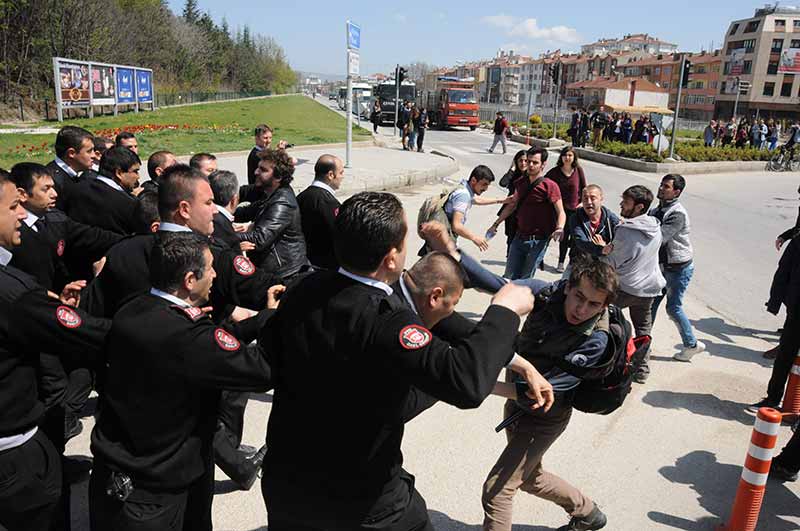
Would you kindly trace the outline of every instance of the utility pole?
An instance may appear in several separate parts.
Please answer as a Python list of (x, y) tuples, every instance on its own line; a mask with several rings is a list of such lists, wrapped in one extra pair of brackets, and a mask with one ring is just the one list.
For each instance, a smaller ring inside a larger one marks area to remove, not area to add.
[(395, 105), (395, 110), (394, 123), (392, 124), (393, 130), (393, 136), (397, 136), (397, 126), (399, 106), (399, 92), (400, 86), (399, 71), (400, 67), (397, 63), (395, 73), (396, 92)]
[(555, 72), (553, 81), (554, 81), (555, 92), (554, 96), (553, 133), (553, 139), (557, 139), (557, 117), (558, 107), (559, 87), (561, 79), (560, 72), (560, 63), (555, 63), (553, 66)]
[(671, 137), (670, 148), (668, 158), (673, 159), (676, 135), (679, 118), (679, 115), (684, 74), (684, 70), (686, 66), (686, 60), (685, 56), (681, 56), (681, 66), (678, 81), (678, 87), (675, 117), (673, 121), (673, 125)]
[(733, 112), (732, 119), (735, 122), (738, 110), (739, 99), (741, 91), (740, 88), (740, 78), (737, 76), (735, 79), (736, 83), (735, 84), (735, 88), (736, 92), (735, 101)]

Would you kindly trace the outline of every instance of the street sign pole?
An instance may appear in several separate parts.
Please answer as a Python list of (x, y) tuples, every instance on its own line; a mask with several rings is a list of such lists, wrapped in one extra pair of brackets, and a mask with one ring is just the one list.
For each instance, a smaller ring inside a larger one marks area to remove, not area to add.
[(358, 61), (358, 55), (360, 48), (360, 27), (347, 20), (346, 23), (346, 71), (347, 75), (346, 80), (346, 153), (345, 167), (350, 169), (351, 165), (352, 131), (352, 100), (353, 96), (352, 79), (353, 75), (357, 75)]
[(740, 78), (736, 76), (736, 82), (735, 87), (736, 93), (734, 109), (733, 110), (732, 121), (736, 120), (738, 110), (739, 98), (741, 93), (740, 86)]
[(399, 90), (400, 86), (399, 75), (399, 64), (396, 65), (395, 75), (396, 93), (395, 104), (394, 106), (395, 110), (394, 121), (392, 125), (393, 131), (393, 136), (397, 136), (398, 133), (396, 124), (398, 120), (399, 106)]
[(346, 155), (345, 168), (350, 168), (352, 140), (352, 79), (349, 73), (350, 64), (349, 49), (347, 55), (347, 67), (348, 71), (346, 81)]
[(672, 159), (674, 154), (674, 150), (677, 128), (678, 128), (679, 114), (681, 99), (684, 70), (686, 63), (686, 59), (683, 55), (681, 58), (681, 66), (678, 81), (678, 87), (675, 117), (672, 130), (669, 155), (668, 158)]

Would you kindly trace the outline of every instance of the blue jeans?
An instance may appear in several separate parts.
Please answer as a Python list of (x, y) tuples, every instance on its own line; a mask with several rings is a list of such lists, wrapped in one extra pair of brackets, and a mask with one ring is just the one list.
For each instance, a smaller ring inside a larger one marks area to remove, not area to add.
[(511, 243), (508, 254), (506, 268), (503, 276), (512, 280), (523, 278), (533, 278), (536, 271), (544, 256), (548, 246), (549, 238), (524, 240), (520, 239), (519, 236), (515, 236)]
[[(664, 270), (663, 274), (666, 280), (666, 310), (668, 315), (677, 325), (684, 347), (692, 347), (696, 345), (696, 339), (693, 333), (693, 329), (682, 307), (683, 298), (692, 277), (694, 270), (694, 263), (690, 263), (679, 270), (675, 271)], [(652, 306), (652, 318), (654, 322), (660, 304), (665, 295), (660, 295), (654, 299)]]
[(416, 150), (416, 145), (417, 131), (415, 130), (410, 132), (409, 131), (407, 145), (408, 145), (408, 149), (413, 150), (411, 151)]
[[(460, 250), (462, 267), (467, 275), (470, 287), (492, 294), (496, 293), (500, 289), (510, 281), (489, 271), (478, 262), (462, 250)], [(527, 278), (512, 281), (514, 284), (528, 287), (535, 294), (550, 283), (536, 279)]]

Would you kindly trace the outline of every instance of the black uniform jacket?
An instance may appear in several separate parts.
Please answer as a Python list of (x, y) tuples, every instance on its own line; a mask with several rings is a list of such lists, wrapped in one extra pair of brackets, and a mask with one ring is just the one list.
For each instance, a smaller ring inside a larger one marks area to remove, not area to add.
[(261, 347), (249, 345), (229, 331), (216, 325), (199, 308), (179, 306), (148, 292), (127, 302), (115, 316), (107, 340), (107, 385), (101, 397), (102, 414), (92, 434), (91, 445), (92, 454), (111, 468), (129, 474), (135, 487), (164, 490), (183, 490), (203, 474), (209, 461), (221, 390), (246, 391), (268, 391), (271, 387), (271, 372)]
[(316, 267), (334, 270), (338, 269), (338, 262), (335, 255), (333, 243), (334, 227), (336, 216), (341, 205), (334, 195), (327, 190), (317, 186), (310, 186), (297, 196), (297, 202), (300, 208), (302, 228), (306, 242), (308, 259)]
[(66, 283), (84, 277), (87, 270), (91, 273), (92, 263), (100, 259), (110, 247), (122, 239), (122, 235), (74, 221), (59, 210), (51, 210), (45, 213), (37, 231), (23, 222), (21, 226), (22, 244), (14, 249), (12, 265), (34, 276), (39, 283), (47, 289), (59, 293)]
[(56, 207), (61, 210), (65, 210), (65, 208), (68, 203), (72, 187), (80, 182), (95, 179), (97, 175), (93, 170), (82, 171), (79, 177), (70, 175), (65, 171), (54, 160), (46, 165), (54, 181), (54, 187), (58, 195), (56, 202)]
[(412, 388), (462, 408), (476, 408), (491, 391), (503, 366), (510, 360), (520, 318), (505, 307), (491, 306), (484, 317), (461, 342), (450, 344), (436, 338), (407, 306), (378, 288), (371, 287), (335, 272), (325, 271), (311, 274), (290, 288), (259, 340), (268, 354), (274, 376), (275, 396), (269, 421), (263, 486), (268, 511), (314, 527), (345, 529), (356, 527), (363, 521), (406, 508), (410, 494), (409, 484), (403, 478), (401, 444)]
[[(126, 300), (150, 289), (150, 258), (156, 239), (160, 233), (134, 236), (124, 239), (110, 249), (106, 256), (106, 264), (101, 272), (88, 287), (80, 304), (93, 315), (111, 318)], [(210, 303), (215, 309), (214, 318), (218, 321), (228, 316), (233, 306), (239, 306), (259, 311), (266, 307), (267, 289), (275, 283), (272, 277), (256, 267), (246, 258), (228, 249), (224, 249), (212, 242), (211, 249), (214, 260), (214, 268), (217, 275), (213, 283)]]
[(36, 426), (44, 410), (37, 396), (37, 371), (41, 351), (55, 352), (96, 363), (101, 353), (105, 337), (111, 323), (104, 319), (96, 319), (49, 296), (33, 277), (11, 266), (0, 266), (0, 437), (22, 434)]
[(80, 182), (70, 189), (68, 201), (66, 206), (65, 213), (74, 220), (88, 225), (102, 228), (123, 235), (133, 234), (137, 227), (135, 219), (136, 198), (128, 192), (115, 189), (97, 178)]
[(217, 212), (213, 217), (213, 228), (214, 226), (213, 236), (214, 240), (223, 248), (232, 248), (237, 251), (239, 250), (239, 241), (232, 223), (224, 214)]
[(261, 151), (258, 147), (253, 147), (248, 155), (247, 162), (247, 170), (248, 184), (252, 185), (256, 181), (255, 171), (258, 166), (260, 161), (259, 154)]

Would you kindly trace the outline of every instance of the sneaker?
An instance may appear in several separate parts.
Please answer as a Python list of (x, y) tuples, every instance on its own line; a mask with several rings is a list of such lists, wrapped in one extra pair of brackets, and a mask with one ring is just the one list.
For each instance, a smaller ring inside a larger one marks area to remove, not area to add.
[(770, 468), (769, 475), (770, 478), (785, 482), (793, 482), (797, 481), (798, 477), (798, 471), (794, 471), (782, 465), (777, 461), (773, 460)]
[(764, 399), (747, 407), (747, 410), (753, 413), (757, 413), (758, 409), (765, 407), (777, 409), (779, 405), (779, 403), (772, 400), (766, 397)]
[(649, 376), (649, 373), (638, 371), (634, 372), (631, 378), (634, 383), (641, 384), (645, 384)]
[(489, 149), (487, 149), (488, 154), (489, 153), (493, 153), (493, 150)]
[(564, 263), (563, 262), (559, 262), (556, 269), (558, 273), (564, 273), (565, 269)]
[(673, 356), (673, 359), (684, 362), (690, 362), (693, 356), (705, 350), (706, 346), (703, 342), (697, 341), (694, 347), (685, 347), (678, 353)]
[(595, 504), (591, 513), (585, 517), (573, 517), (567, 525), (561, 527), (556, 531), (592, 531), (602, 529), (607, 523), (607, 517)]

